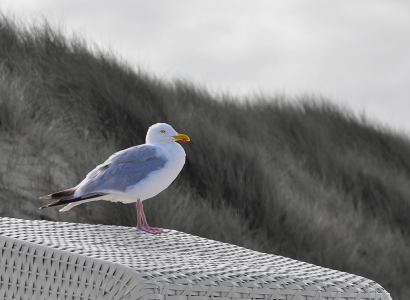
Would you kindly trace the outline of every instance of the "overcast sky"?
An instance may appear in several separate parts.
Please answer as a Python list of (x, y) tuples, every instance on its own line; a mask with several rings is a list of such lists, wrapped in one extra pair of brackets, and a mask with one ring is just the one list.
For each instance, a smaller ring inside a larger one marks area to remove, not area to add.
[(299, 95), (304, 94), (319, 94), (350, 107), (397, 129), (410, 133), (410, 13), (410, 0), (345, 0), (341, 1), (319, 0), (247, 0), (134, 0), (124, 1), (92, 0), (88, 1), (24, 0), (0, 0), (0, 8), (3, 13), (22, 19), (32, 20), (44, 16), (52, 25), (65, 27), (66, 32), (72, 32), (110, 48), (137, 67), (141, 67), (163, 79), (184, 78), (216, 90), (228, 91), (235, 95), (246, 95), (255, 93)]

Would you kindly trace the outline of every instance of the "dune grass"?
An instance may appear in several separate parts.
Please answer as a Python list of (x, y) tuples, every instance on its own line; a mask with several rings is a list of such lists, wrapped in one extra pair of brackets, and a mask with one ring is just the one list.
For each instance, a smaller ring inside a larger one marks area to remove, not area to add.
[[(389, 291), (395, 300), (404, 299), (410, 292), (410, 184), (410, 145), (408, 137), (391, 131), (321, 99), (306, 97), (291, 99), (281, 96), (257, 96), (242, 102), (228, 95), (215, 96), (197, 85), (184, 81), (164, 82), (131, 67), (111, 54), (102, 52), (78, 37), (67, 38), (60, 32), (49, 27), (46, 23), (30, 27), (2, 16), (0, 23), (0, 133), (17, 140), (24, 139), (30, 146), (30, 155), (43, 173), (29, 173), (35, 193), (49, 193), (78, 183), (84, 175), (114, 152), (144, 142), (147, 127), (157, 122), (168, 122), (178, 131), (189, 135), (192, 141), (183, 145), (187, 154), (187, 162), (177, 181), (158, 196), (144, 203), (149, 225), (171, 228), (269, 253), (283, 255), (323, 266), (361, 275), (377, 281)], [(88, 203), (65, 214), (34, 210), (30, 217), (134, 226), (136, 217), (133, 205), (106, 203)], [(11, 206), (8, 191), (18, 194), (20, 187), (5, 179), (14, 167), (10, 165), (2, 165), (0, 181), (2, 207)], [(41, 205), (37, 194), (22, 199)], [(3, 209), (3, 216), (12, 210)]]

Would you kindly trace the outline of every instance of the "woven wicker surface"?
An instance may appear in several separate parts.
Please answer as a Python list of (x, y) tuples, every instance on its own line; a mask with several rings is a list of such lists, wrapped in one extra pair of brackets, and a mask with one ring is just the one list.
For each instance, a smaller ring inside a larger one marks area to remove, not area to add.
[(374, 281), (355, 275), (321, 267), (280, 256), (257, 252), (229, 244), (218, 242), (168, 229), (166, 234), (154, 235), (139, 233), (133, 228), (126, 227), (0, 218), (0, 299), (151, 299), (184, 300), (232, 299), (341, 300), (366, 299), (391, 299), (388, 293)]

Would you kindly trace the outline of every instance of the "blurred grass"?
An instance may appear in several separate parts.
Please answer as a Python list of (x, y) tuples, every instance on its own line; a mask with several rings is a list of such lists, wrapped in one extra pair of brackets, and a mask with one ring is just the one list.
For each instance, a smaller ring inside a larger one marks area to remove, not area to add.
[[(304, 97), (289, 100), (284, 96), (256, 96), (246, 101), (239, 101), (229, 95), (213, 95), (204, 88), (185, 81), (164, 82), (131, 67), (111, 54), (102, 52), (78, 37), (67, 38), (60, 32), (49, 27), (46, 22), (31, 26), (3, 16), (0, 21), (0, 131), (2, 158), (0, 184), (1, 215), (15, 216), (20, 208), (27, 207), (25, 217), (81, 222), (94, 222), (132, 226), (136, 223), (133, 205), (106, 203), (88, 203), (65, 214), (50, 210), (39, 211), (31, 208), (41, 206), (38, 196), (75, 185), (96, 165), (104, 161), (111, 153), (130, 146), (143, 143), (148, 127), (157, 122), (169, 122), (177, 131), (190, 135), (191, 142), (183, 145), (187, 154), (187, 162), (177, 181), (158, 196), (144, 203), (149, 225), (171, 228), (269, 253), (283, 255), (323, 266), (361, 275), (377, 281), (390, 292), (395, 300), (404, 299), (410, 292), (410, 184), (410, 146), (408, 137), (371, 122), (320, 98)], [(24, 169), (30, 161), (32, 168)]]

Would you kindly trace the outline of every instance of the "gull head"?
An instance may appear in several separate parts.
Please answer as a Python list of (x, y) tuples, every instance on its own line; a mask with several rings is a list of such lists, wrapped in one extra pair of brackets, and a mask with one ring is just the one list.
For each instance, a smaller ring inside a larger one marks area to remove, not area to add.
[(185, 142), (190, 141), (189, 137), (187, 135), (178, 133), (169, 125), (165, 123), (159, 123), (152, 125), (148, 130), (146, 138), (146, 143), (149, 144), (155, 143), (170, 142), (174, 142), (178, 140), (180, 140)]

